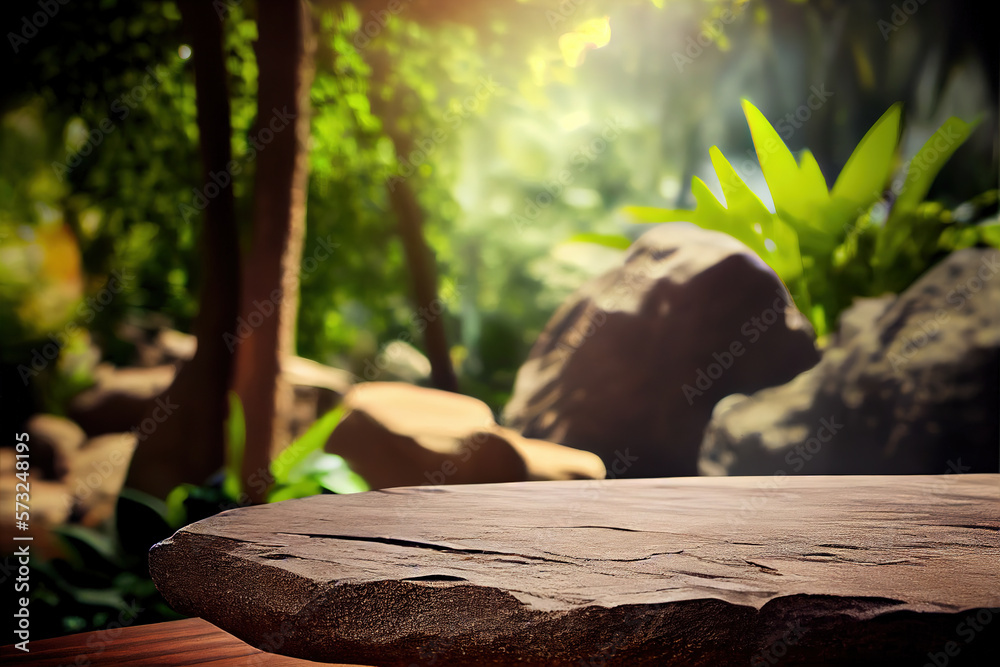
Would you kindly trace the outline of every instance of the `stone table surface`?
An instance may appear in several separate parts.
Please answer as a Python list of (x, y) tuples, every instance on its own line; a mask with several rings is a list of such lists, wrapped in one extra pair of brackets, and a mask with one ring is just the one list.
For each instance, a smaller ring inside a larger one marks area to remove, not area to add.
[(923, 664), (938, 655), (952, 664), (974, 664), (1000, 647), (1000, 474), (982, 475), (678, 478), (395, 488), (343, 496), (326, 495), (228, 511), (186, 527), (152, 549), (149, 568), (158, 587), (175, 610), (204, 618), (256, 647), (311, 660), (387, 665), (476, 664), (676, 664), (680, 665), (831, 664)]

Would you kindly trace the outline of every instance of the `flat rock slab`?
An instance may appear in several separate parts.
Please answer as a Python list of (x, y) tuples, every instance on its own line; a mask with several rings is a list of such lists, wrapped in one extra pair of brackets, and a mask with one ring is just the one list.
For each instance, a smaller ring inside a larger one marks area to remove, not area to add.
[(980, 475), (686, 478), (523, 483), (390, 489), (346, 496), (321, 496), (229, 511), (186, 527), (150, 551), (150, 570), (159, 589), (178, 612), (201, 616), (257, 647), (302, 658), (376, 665), (483, 664), (649, 664), (674, 665), (936, 664), (979, 664), (1000, 647), (1000, 474)]

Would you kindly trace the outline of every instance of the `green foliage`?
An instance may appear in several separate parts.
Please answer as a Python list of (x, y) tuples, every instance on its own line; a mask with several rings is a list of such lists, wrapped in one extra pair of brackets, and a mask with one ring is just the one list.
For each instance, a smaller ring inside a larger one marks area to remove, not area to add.
[(164, 502), (133, 490), (124, 489), (119, 496), (114, 519), (94, 528), (66, 525), (55, 528), (53, 534), (63, 555), (48, 561), (33, 559), (32, 564), (32, 638), (42, 638), (104, 628), (114, 621), (122, 626), (180, 619), (180, 615), (170, 609), (149, 578), (147, 556), (151, 545), (170, 536), (173, 530), (168, 522)]
[[(851, 295), (901, 289), (942, 252), (979, 243), (1000, 244), (1000, 224), (975, 222), (979, 210), (996, 210), (995, 190), (952, 210), (922, 200), (951, 150), (919, 153), (892, 208), (878, 202), (894, 160), (884, 158), (898, 131), (898, 110), (869, 142), (871, 155), (857, 158), (829, 192), (817, 164), (843, 163), (873, 113), (919, 89), (948, 106), (969, 104), (943, 91), (946, 78), (960, 82), (966, 100), (983, 99), (962, 69), (969, 54), (994, 55), (994, 35), (981, 20), (988, 50), (977, 46), (975, 30), (961, 31), (963, 49), (946, 48), (954, 34), (937, 19), (958, 5), (940, 4), (911, 17), (905, 31), (927, 48), (904, 50), (878, 33), (868, 6), (853, 0), (844, 9), (846, 28), (831, 31), (821, 3), (751, 4), (736, 0), (681, 2), (597, 0), (551, 20), (550, 2), (507, 0), (491, 3), (408, 3), (370, 40), (359, 30), (368, 19), (351, 3), (313, 3), (320, 24), (314, 86), (307, 221), (297, 332), (299, 354), (335, 365), (374, 357), (380, 346), (415, 328), (408, 278), (385, 185), (412, 156), (398, 156), (386, 131), (390, 120), (433, 152), (409, 164), (443, 285), (455, 286), (446, 302), (449, 340), (458, 343), (462, 387), (497, 407), (505, 402), (519, 364), (558, 303), (602, 267), (581, 241), (609, 247), (606, 256), (627, 245), (614, 210), (652, 191), (670, 199), (701, 158), (703, 135), (734, 131), (725, 103), (738, 87), (782, 106), (814, 82), (828, 80), (836, 95), (794, 138), (814, 149), (794, 159), (780, 143), (768, 150), (768, 125), (752, 107), (744, 108), (780, 212), (772, 216), (737, 183), (725, 183), (727, 202), (743, 201), (747, 216), (728, 226), (783, 272), (820, 331)], [(174, 0), (67, 2), (6, 70), (0, 113), (0, 356), (18, 364), (74, 317), (74, 304), (100, 293), (115, 269), (135, 277), (91, 320), (79, 317), (62, 356), (31, 382), (46, 397), (31, 408), (59, 412), (67, 397), (89, 382), (88, 363), (76, 363), (93, 339), (106, 361), (131, 364), (135, 350), (115, 337), (119, 325), (160, 313), (176, 328), (190, 331), (201, 281), (198, 245), (202, 216), (181, 216), (178, 208), (200, 184), (193, 62), (177, 51), (186, 39)], [(50, 634), (102, 627), (133, 599), (146, 609), (141, 622), (172, 619), (145, 572), (145, 548), (177, 526), (241, 505), (234, 416), (225, 473), (205, 483), (175, 488), (166, 506), (124, 491), (115, 522), (100, 528), (61, 530), (68, 557), (37, 566), (42, 580), (32, 628), (55, 628)], [(331, 412), (272, 463), (271, 501), (329, 491), (347, 493), (366, 488), (338, 457), (322, 453), (322, 444), (341, 417)], [(234, 160), (246, 158), (257, 110), (256, 3), (226, 2), (224, 45), (232, 115)], [(965, 197), (996, 181), (995, 161), (981, 150), (952, 165), (935, 186), (948, 196)], [(608, 13), (612, 41), (571, 67), (561, 52), (561, 37)], [(249, 226), (255, 165), (250, 160), (232, 184), (243, 241)], [(695, 60), (679, 64), (677, 55), (726, 10), (734, 15)], [(726, 209), (695, 183), (706, 224), (729, 225)], [(500, 87), (470, 113), (465, 105), (482, 77), (495, 78)], [(26, 3), (6, 3), (7, 25), (19, 27)], [(972, 127), (953, 118), (941, 132), (966, 138)], [(941, 72), (939, 82), (898, 76), (892, 71)], [(327, 241), (335, 246), (331, 258), (310, 264)], [(714, 150), (712, 163), (731, 176), (733, 168)], [(832, 68), (824, 53), (853, 53)], [(879, 77), (867, 83), (857, 73), (867, 68)], [(149, 67), (157, 76), (144, 86)]]
[[(697, 204), (695, 211), (629, 207), (625, 210), (641, 222), (689, 221), (707, 229), (725, 232), (752, 248), (781, 278), (820, 336), (826, 334), (840, 313), (857, 296), (871, 296), (904, 289), (925, 270), (939, 253), (975, 243), (996, 243), (996, 223), (975, 226), (934, 204), (922, 202), (934, 179), (947, 160), (972, 132), (976, 125), (951, 117), (924, 145), (908, 163), (903, 181), (890, 188), (900, 134), (901, 105), (895, 103), (862, 138), (830, 190), (813, 155), (806, 149), (797, 160), (762, 113), (746, 99), (742, 104), (762, 171), (775, 206), (772, 214), (714, 145), (709, 152), (726, 202), (719, 202), (702, 179), (694, 176), (691, 190)], [(995, 201), (995, 193), (986, 193), (980, 204)], [(886, 191), (896, 195), (890, 204)]]
[(238, 498), (243, 494), (242, 477), (242, 467), (245, 449), (246, 435), (245, 416), (241, 400), (235, 391), (230, 391), (228, 395), (229, 405), (229, 412), (225, 430), (227, 437), (225, 471), (223, 483), (223, 492), (230, 497)]
[[(327, 492), (341, 494), (355, 493), (369, 490), (367, 483), (356, 473), (350, 469), (342, 457), (324, 452), (323, 447), (343, 416), (343, 408), (336, 408), (322, 416), (275, 458), (270, 465), (270, 487), (267, 497), (267, 503), (305, 497)], [(236, 392), (229, 392), (230, 411), (227, 426), (226, 463), (220, 484), (209, 481), (206, 485), (181, 484), (167, 495), (164, 512), (170, 525), (176, 528), (219, 512), (246, 504), (248, 500), (244, 492), (242, 465), (246, 437), (244, 408)]]
[(355, 493), (370, 490), (362, 478), (350, 469), (342, 457), (322, 452), (323, 447), (343, 416), (343, 408), (338, 408), (329, 412), (318, 420), (272, 462), (270, 468), (274, 483), (268, 495), (268, 502), (276, 502), (292, 498), (306, 497), (327, 491), (340, 494)]
[(580, 233), (570, 237), (567, 242), (589, 243), (614, 249), (623, 250), (628, 248), (631, 244), (632, 240), (623, 235), (617, 234)]

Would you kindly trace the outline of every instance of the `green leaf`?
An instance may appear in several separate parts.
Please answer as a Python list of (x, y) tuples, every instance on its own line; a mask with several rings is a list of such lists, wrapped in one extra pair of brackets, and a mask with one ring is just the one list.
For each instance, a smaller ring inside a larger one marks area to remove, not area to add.
[(579, 233), (571, 236), (566, 243), (588, 243), (610, 248), (623, 250), (628, 248), (632, 242), (628, 237), (618, 234)]
[(835, 210), (831, 205), (830, 193), (827, 189), (826, 182), (813, 154), (808, 150), (804, 150), (800, 156), (799, 177), (798, 187), (802, 201), (808, 202), (811, 209), (803, 224), (797, 227), (801, 247), (811, 254), (825, 255), (831, 253), (833, 249), (843, 237), (845, 233), (844, 221), (835, 214)]
[(1000, 220), (994, 220), (977, 225), (981, 241), (985, 244), (1000, 249)]
[[(765, 244), (765, 248), (769, 245), (767, 241), (770, 240), (773, 244), (773, 248), (767, 248), (768, 254), (762, 257), (789, 288), (793, 288), (793, 284), (801, 278), (803, 273), (799, 236), (793, 228), (778, 216), (773, 216), (770, 229)], [(799, 287), (791, 290), (794, 296), (803, 292)]]
[(638, 223), (659, 223), (682, 220), (688, 222), (693, 211), (682, 210), (678, 211), (654, 207), (631, 206), (627, 206), (622, 209), (622, 212)]
[(236, 499), (240, 497), (243, 488), (241, 470), (245, 450), (246, 434), (245, 418), (242, 403), (236, 391), (229, 391), (229, 398), (230, 407), (226, 430), (228, 436), (225, 475), (223, 486), (223, 491), (231, 498)]
[(268, 495), (267, 502), (273, 503), (291, 499), (308, 497), (322, 493), (323, 488), (318, 481), (312, 478), (305, 478), (293, 484), (287, 485), (276, 485)]
[(926, 196), (934, 179), (951, 156), (967, 139), (978, 124), (979, 119), (969, 124), (957, 117), (950, 117), (925, 143), (912, 159), (907, 164), (907, 173), (902, 187), (894, 204), (894, 209), (905, 210), (915, 208)]
[(325, 489), (337, 494), (355, 493), (369, 490), (367, 483), (356, 473), (351, 470), (344, 459), (338, 455), (328, 454), (320, 450), (313, 450), (285, 475), (288, 480), (286, 484), (276, 485), (269, 498), (269, 503), (296, 497), (304, 497), (318, 493)]
[[(822, 212), (829, 202), (830, 197), (825, 181), (813, 156), (809, 151), (804, 151), (799, 164), (773, 127), (756, 107), (747, 100), (743, 100), (743, 107), (754, 143), (758, 158), (778, 215), (795, 228), (796, 232), (816, 241), (812, 245), (822, 252), (829, 249), (835, 243)], [(831, 238), (817, 238), (823, 236)]]
[(901, 104), (897, 103), (890, 107), (866, 134), (851, 155), (831, 191), (832, 198), (840, 203), (839, 208), (849, 216), (859, 208), (865, 208), (880, 197), (889, 178), (899, 138)]
[(343, 417), (344, 411), (342, 407), (338, 407), (322, 416), (302, 435), (273, 460), (270, 467), (272, 475), (277, 484), (286, 484), (294, 480), (290, 480), (291, 473), (312, 453), (323, 448), (332, 433)]
[[(726, 207), (718, 200), (714, 194), (703, 180), (697, 177), (692, 177), (691, 191), (696, 203), (696, 211), (699, 216), (708, 219), (714, 219), (718, 217), (724, 217), (727, 213)], [(686, 220), (691, 218), (679, 218)]]
[(52, 528), (52, 533), (58, 537), (65, 550), (76, 563), (81, 571), (86, 570), (95, 572), (110, 573), (121, 569), (120, 558), (113, 541), (108, 535), (100, 533), (93, 529), (78, 525), (66, 524)]
[(318, 473), (316, 478), (324, 488), (334, 493), (343, 494), (363, 492), (369, 490), (367, 483), (356, 473), (352, 471), (342, 457), (331, 454), (320, 454), (312, 464), (312, 468)]
[(744, 99), (742, 105), (751, 133), (759, 163), (778, 213), (787, 215), (796, 220), (805, 220), (809, 218), (808, 203), (801, 197), (799, 167), (794, 157), (773, 127), (763, 115), (752, 103)]
[[(719, 231), (723, 231), (733, 236), (755, 251), (786, 283), (796, 279), (801, 273), (801, 261), (796, 232), (789, 225), (770, 212), (759, 198), (739, 176), (717, 147), (713, 146), (710, 150), (711, 159), (718, 175), (727, 204), (725, 215), (721, 217)], [(706, 197), (704, 191), (699, 196)]]
[(824, 205), (829, 204), (830, 196), (825, 179), (816, 160), (810, 150), (806, 149), (801, 153), (799, 170), (800, 178), (799, 185), (803, 190), (800, 196), (807, 200), (818, 202)]
[(165, 503), (167, 508), (166, 517), (168, 524), (175, 529), (184, 526), (187, 522), (187, 512), (185, 503), (190, 495), (192, 489), (198, 488), (192, 484), (186, 483), (178, 486), (171, 490), (165, 499)]
[(692, 193), (697, 203), (696, 209), (689, 220), (706, 229), (723, 232), (741, 241), (762, 256), (767, 252), (763, 242), (763, 235), (754, 231), (752, 215), (744, 215), (746, 211), (740, 211), (731, 204), (727, 209), (722, 205), (704, 182), (695, 176), (692, 180)]
[(97, 607), (107, 607), (123, 611), (129, 609), (120, 592), (114, 589), (90, 589), (78, 588), (74, 590), (74, 598), (77, 603)]
[(711, 146), (710, 151), (710, 158), (718, 176), (724, 197), (726, 201), (726, 208), (729, 213), (744, 215), (755, 220), (771, 217), (771, 213), (759, 198), (736, 172), (717, 146)]
[(817, 336), (822, 336), (827, 333), (828, 329), (825, 308), (819, 304), (815, 304), (810, 311), (810, 320), (813, 325), (815, 332)]
[(877, 239), (872, 264), (878, 268), (880, 277), (893, 265), (897, 257), (912, 237), (914, 220), (918, 219), (913, 215), (923, 201), (935, 177), (953, 153), (968, 138), (978, 122), (967, 123), (956, 117), (951, 117), (929, 138), (909, 163), (904, 182), (887, 221)]

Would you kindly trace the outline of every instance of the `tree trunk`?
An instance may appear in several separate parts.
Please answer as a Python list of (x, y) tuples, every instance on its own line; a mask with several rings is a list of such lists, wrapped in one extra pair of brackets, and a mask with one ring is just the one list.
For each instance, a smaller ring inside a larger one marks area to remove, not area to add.
[(270, 481), (269, 461), (286, 443), (286, 416), (291, 407), (291, 389), (280, 375), (281, 359), (294, 353), (295, 320), (297, 311), (299, 268), (304, 236), (308, 169), (309, 101), (315, 47), (308, 8), (302, 0), (272, 1), (257, 4), (259, 37), (256, 48), (259, 73), (257, 122), (250, 140), (257, 152), (254, 191), (253, 237), (244, 270), (240, 313), (241, 341), (237, 348), (234, 387), (243, 402), (246, 418), (246, 446), (243, 464), (244, 487), (252, 502), (263, 502)]
[[(387, 184), (391, 204), (397, 220), (398, 229), (403, 245), (412, 282), (418, 316), (426, 325), (424, 336), (425, 347), (431, 366), (431, 379), (435, 388), (454, 392), (458, 391), (457, 379), (451, 361), (444, 324), (443, 305), (437, 295), (437, 273), (434, 258), (423, 234), (423, 214), (416, 196), (407, 180), (393, 177)], [(408, 156), (413, 149), (411, 137), (398, 132), (389, 131), (398, 155)]]
[[(202, 235), (202, 281), (199, 310), (194, 326), (199, 345), (194, 358), (182, 367), (169, 389), (150, 405), (130, 468), (127, 485), (163, 498), (175, 486), (184, 482), (200, 484), (223, 465), (224, 423), (228, 410), (226, 398), (232, 371), (232, 358), (223, 338), (236, 319), (239, 288), (239, 249), (232, 188), (226, 187), (210, 198), (204, 212)], [(231, 158), (231, 133), (230, 110), (222, 38), (222, 20), (210, 3), (188, 0), (180, 3), (184, 27), (191, 37), (197, 104), (197, 120), (204, 185), (209, 183), (209, 173), (225, 173)], [(156, 424), (151, 433), (146, 432), (145, 423)]]

